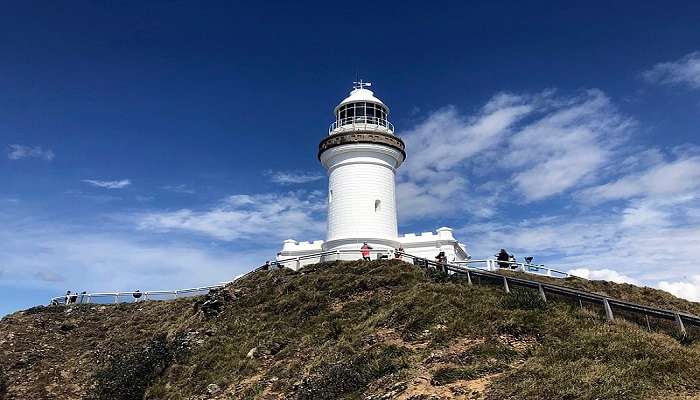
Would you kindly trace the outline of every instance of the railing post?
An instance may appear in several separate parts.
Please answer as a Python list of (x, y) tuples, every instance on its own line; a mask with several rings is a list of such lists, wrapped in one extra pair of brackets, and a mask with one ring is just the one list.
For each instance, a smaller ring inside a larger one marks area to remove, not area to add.
[(611, 307), (607, 298), (603, 298), (603, 303), (606, 315), (606, 319), (609, 321), (614, 321), (614, 316)]
[(681, 317), (679, 313), (675, 313), (675, 319), (678, 326), (679, 332), (682, 336), (684, 339), (687, 335), (687, 332)]
[(470, 274), (470, 273), (467, 269), (466, 273), (467, 275), (468, 285), (473, 285)]
[(510, 290), (508, 282), (507, 277), (504, 276), (503, 279), (504, 286), (504, 290), (506, 293), (510, 293)]
[(538, 284), (538, 288), (539, 294), (543, 301), (546, 302), (547, 302), (547, 300), (545, 292), (543, 287), (542, 284)]
[(115, 293), (114, 298), (114, 304), (117, 304), (118, 303), (118, 299), (119, 295), (118, 293)]
[(547, 268), (547, 273), (545, 274), (549, 277), (552, 277), (552, 273), (550, 268)]
[(297, 272), (300, 268), (300, 259), (298, 256), (296, 259), (296, 266), (295, 270), (297, 270)]

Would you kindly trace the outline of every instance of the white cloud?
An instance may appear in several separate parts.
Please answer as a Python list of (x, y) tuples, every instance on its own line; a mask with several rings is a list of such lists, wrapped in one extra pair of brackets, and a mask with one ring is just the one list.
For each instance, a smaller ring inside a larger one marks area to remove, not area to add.
[(18, 160), (26, 158), (38, 158), (50, 161), (54, 159), (55, 155), (53, 151), (49, 149), (44, 149), (39, 146), (34, 147), (21, 145), (17, 144), (10, 144), (8, 151), (8, 158), (12, 160)]
[(522, 128), (509, 139), (507, 152), (502, 159), (503, 167), (515, 169), (512, 180), (528, 201), (539, 200), (561, 193), (593, 178), (598, 171), (611, 160), (614, 150), (632, 124), (629, 119), (619, 115), (606, 96), (600, 90), (590, 90), (581, 95), (566, 100), (561, 104), (556, 104), (555, 108), (538, 120)]
[(131, 184), (131, 181), (129, 179), (125, 179), (116, 181), (110, 181), (94, 180), (86, 179), (81, 181), (90, 184), (97, 187), (111, 189), (122, 189)]
[(579, 268), (577, 269), (573, 269), (568, 272), (571, 274), (583, 278), (591, 280), (601, 280), (610, 281), (618, 283), (628, 283), (637, 285), (640, 283), (635, 279), (610, 269), (605, 269), (593, 270), (585, 268)]
[(700, 188), (700, 157), (685, 157), (669, 162), (660, 162), (641, 172), (629, 174), (611, 182), (584, 190), (580, 194), (580, 198), (589, 202), (597, 202), (637, 197), (662, 196), (672, 196), (689, 192)]
[(584, 210), (527, 220), (509, 221), (501, 217), (495, 218), (489, 224), (471, 224), (457, 230), (456, 235), (469, 245), (471, 254), (476, 258), (493, 255), (498, 248), (505, 248), (520, 257), (534, 256), (536, 262), (542, 262), (558, 269), (576, 269), (583, 268), (591, 270), (610, 269), (649, 285), (655, 285), (658, 280), (672, 280), (697, 269), (697, 261), (700, 256), (700, 196), (685, 196), (665, 199), (640, 199), (631, 201), (621, 209)]
[(152, 234), (131, 230), (122, 225), (113, 226), (108, 223), (72, 225), (58, 222), (52, 219), (42, 220), (13, 211), (11, 215), (0, 215), (0, 264), (4, 269), (0, 286), (52, 292), (59, 296), (67, 290), (89, 291), (154, 290), (195, 287), (226, 281), (263, 263), (265, 259), (273, 258), (278, 244), (262, 243), (252, 249), (221, 247), (206, 242), (194, 241), (173, 236), (162, 238)]
[(284, 239), (297, 236), (321, 235), (325, 229), (325, 223), (320, 211), (325, 210), (326, 200), (319, 192), (310, 192), (298, 191), (278, 194), (238, 195), (231, 196), (209, 209), (198, 211), (183, 209), (170, 212), (159, 212), (146, 214), (140, 217), (138, 222), (141, 229), (164, 232), (179, 231), (205, 235), (220, 240), (230, 241), (240, 239)]
[(167, 185), (162, 187), (162, 189), (173, 192), (177, 193), (188, 194), (193, 194), (197, 191), (184, 184), (179, 184), (177, 185)]
[(696, 89), (700, 88), (700, 52), (695, 51), (675, 61), (659, 63), (653, 66), (650, 70), (643, 72), (643, 77), (650, 82), (663, 84), (686, 85), (692, 88)]
[[(446, 107), (431, 114), (422, 122), (402, 135), (410, 155), (399, 171), (397, 194), (402, 219), (422, 218), (443, 213), (447, 211), (468, 213), (474, 216), (487, 217), (494, 215), (499, 205), (518, 194), (528, 201), (537, 201), (565, 192), (595, 181), (601, 171), (612, 163), (617, 152), (634, 123), (618, 112), (604, 93), (598, 90), (589, 90), (574, 96), (557, 96), (554, 91), (548, 90), (535, 95), (498, 94), (489, 100), (478, 112), (471, 116), (461, 116), (454, 107)], [(468, 175), (476, 179), (467, 179)]]
[(292, 171), (267, 171), (265, 175), (269, 175), (272, 182), (278, 183), (283, 185), (300, 184), (311, 182), (323, 179), (325, 175), (318, 173), (314, 172)]
[(681, 281), (663, 281), (659, 283), (658, 287), (663, 290), (667, 291), (678, 297), (693, 301), (700, 302), (700, 275), (696, 275)]

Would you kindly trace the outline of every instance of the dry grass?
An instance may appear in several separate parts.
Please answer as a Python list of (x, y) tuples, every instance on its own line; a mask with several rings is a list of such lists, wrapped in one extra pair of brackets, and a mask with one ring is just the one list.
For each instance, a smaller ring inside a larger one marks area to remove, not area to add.
[[(632, 399), (692, 396), (700, 392), (699, 344), (682, 344), (669, 335), (650, 333), (626, 322), (605, 323), (598, 314), (557, 302), (544, 303), (525, 291), (507, 295), (492, 286), (469, 286), (462, 280), (427, 273), (406, 263), (387, 261), (318, 264), (299, 271), (279, 270), (254, 274), (206, 297), (178, 301), (109, 306), (101, 312), (93, 306), (77, 307), (68, 315), (63, 308), (44, 308), (9, 316), (0, 322), (0, 354), (5, 372), (0, 372), (0, 394), (4, 378), (8, 399), (30, 398), (191, 399), (265, 398), (328, 399), (431, 398), (532, 399)], [(647, 304), (693, 310), (698, 306), (652, 292), (644, 299)], [(635, 289), (612, 284), (604, 288), (611, 295), (636, 301), (649, 289)], [(135, 370), (140, 380), (127, 391), (120, 379), (134, 375)], [(600, 284), (572, 281), (564, 284), (593, 285), (600, 291)], [(211, 395), (206, 387), (214, 383), (221, 389)], [(60, 328), (65, 325), (76, 325), (65, 333)]]

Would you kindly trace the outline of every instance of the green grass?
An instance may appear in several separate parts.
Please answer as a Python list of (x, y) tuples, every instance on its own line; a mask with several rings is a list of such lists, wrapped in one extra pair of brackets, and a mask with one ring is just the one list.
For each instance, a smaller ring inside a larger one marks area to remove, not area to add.
[[(697, 343), (682, 343), (667, 334), (651, 333), (623, 321), (607, 324), (599, 314), (565, 302), (543, 302), (535, 291), (514, 288), (511, 294), (506, 294), (497, 286), (469, 286), (464, 280), (438, 273), (427, 273), (413, 266), (392, 260), (367, 262), (337, 262), (314, 265), (298, 272), (282, 270), (254, 273), (205, 298), (137, 305), (110, 306), (111, 329), (86, 331), (85, 320), (97, 324), (104, 316), (88, 310), (74, 321), (82, 341), (60, 357), (75, 357), (93, 348), (107, 347), (111, 358), (84, 372), (92, 385), (111, 388), (133, 378), (136, 393), (150, 399), (184, 399), (206, 396), (206, 386), (214, 382), (229, 393), (231, 398), (261, 398), (267, 391), (292, 399), (356, 399), (413, 379), (420, 371), (430, 371), (433, 387), (490, 376), (493, 380), (483, 395), (486, 399), (662, 399), (668, 393), (695, 395), (700, 392), (700, 349)], [(37, 311), (23, 317), (53, 319), (57, 325), (70, 322), (64, 314)], [(659, 301), (692, 310), (697, 306), (653, 293), (647, 302)], [(165, 338), (161, 359), (148, 352), (157, 336)], [(116, 325), (120, 317), (139, 327), (140, 337)], [(474, 344), (457, 352), (450, 350), (456, 338)], [(608, 292), (621, 293), (627, 287), (607, 286)], [(638, 289), (627, 296), (636, 298), (648, 290)], [(438, 362), (431, 364), (434, 354), (443, 354)], [(529, 344), (516, 349), (511, 341)], [(211, 302), (219, 302), (218, 308), (207, 308)], [(12, 389), (13, 375), (7, 384)], [(137, 314), (135, 307), (145, 308)]]

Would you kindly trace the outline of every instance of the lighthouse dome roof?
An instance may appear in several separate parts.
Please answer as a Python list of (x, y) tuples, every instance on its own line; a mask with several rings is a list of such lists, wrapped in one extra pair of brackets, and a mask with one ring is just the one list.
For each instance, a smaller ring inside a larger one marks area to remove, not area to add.
[(342, 106), (346, 104), (360, 102), (370, 102), (375, 104), (379, 104), (388, 110), (388, 108), (381, 100), (374, 96), (374, 94), (371, 90), (363, 88), (354, 88), (350, 93), (350, 95), (338, 104), (335, 109), (336, 112)]

